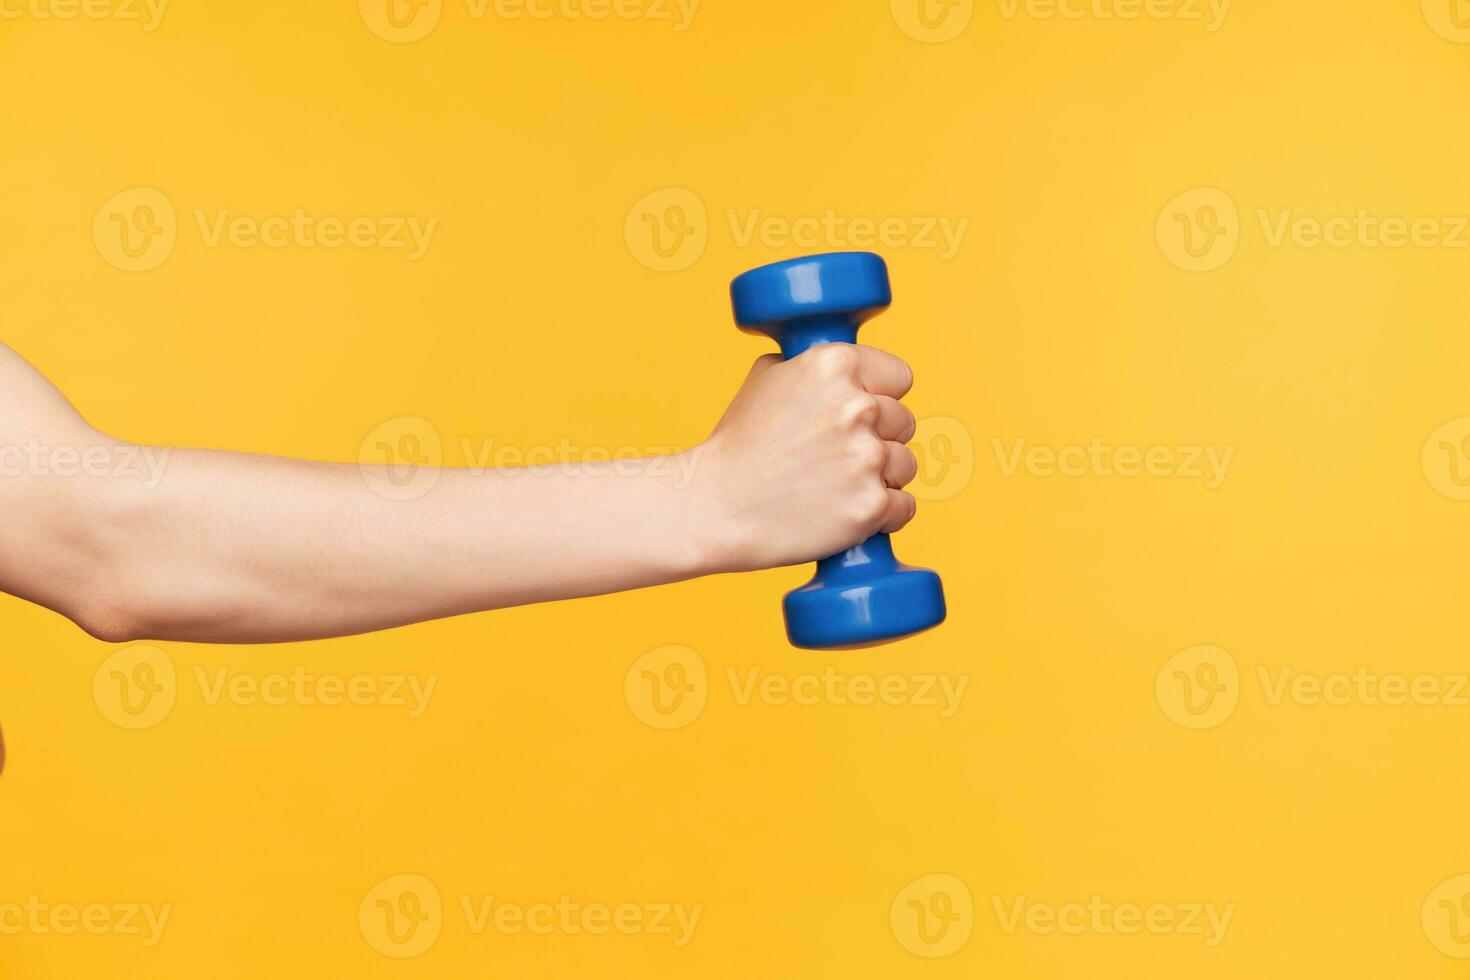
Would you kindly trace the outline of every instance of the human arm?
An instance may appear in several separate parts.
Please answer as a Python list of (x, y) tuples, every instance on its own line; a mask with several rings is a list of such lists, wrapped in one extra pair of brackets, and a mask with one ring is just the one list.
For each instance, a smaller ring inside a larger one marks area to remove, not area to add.
[[(709, 440), (685, 453), (618, 466), (558, 465), (512, 470), (437, 470), (431, 490), (406, 501), (373, 491), (374, 468), (215, 451), (141, 447), (93, 429), (38, 371), (0, 344), (0, 590), (54, 609), (105, 641), (151, 639), (233, 643), (274, 642), (353, 634), (482, 610), (645, 587), (710, 574), (798, 563), (841, 551), (880, 530), (896, 530), (913, 517), (914, 500), (899, 489), (913, 478), (917, 464), (903, 444), (913, 433), (913, 418), (898, 401), (912, 382), (906, 364), (873, 348), (832, 344), (783, 363), (773, 356), (760, 359)], [(156, 467), (116, 465), (129, 457), (160, 462)], [(111, 464), (87, 473), (87, 458)]]

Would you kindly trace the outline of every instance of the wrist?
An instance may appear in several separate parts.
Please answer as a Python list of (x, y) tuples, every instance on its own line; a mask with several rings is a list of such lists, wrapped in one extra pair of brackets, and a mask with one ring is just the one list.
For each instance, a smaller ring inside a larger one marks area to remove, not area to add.
[(750, 536), (745, 529), (736, 502), (731, 499), (730, 481), (722, 476), (722, 451), (713, 436), (709, 441), (678, 454), (674, 459), (676, 470), (681, 476), (687, 504), (685, 525), (690, 545), (691, 577), (743, 571), (749, 569)]

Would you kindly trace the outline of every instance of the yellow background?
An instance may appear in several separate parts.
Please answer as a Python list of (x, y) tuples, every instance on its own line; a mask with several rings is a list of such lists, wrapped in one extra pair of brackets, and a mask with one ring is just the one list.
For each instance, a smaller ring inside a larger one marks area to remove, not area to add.
[[(436, 623), (355, 639), (247, 650), (166, 644), (178, 701), (161, 723), (135, 731), (112, 724), (93, 695), (94, 676), (114, 650), (21, 601), (0, 602), (0, 714), (11, 758), (0, 782), (0, 902), (172, 904), (162, 943), (125, 936), (0, 935), (0, 977), (1013, 977), (1464, 976), (1470, 946), (1443, 938), (1435, 889), (1468, 871), (1465, 705), (1271, 704), (1258, 672), (1463, 674), (1468, 511), (1425, 443), (1443, 423), (1470, 415), (1470, 249), (1272, 246), (1258, 215), (1470, 215), (1469, 48), (1414, 0), (1236, 0), (1218, 31), (1182, 17), (1008, 17), (997, 1), (928, 10), (958, 36), (931, 44), (904, 0), (704, 0), (687, 31), (655, 19), (473, 18), (463, 0), (445, 0), (432, 32), (408, 44), (378, 37), (353, 3), (174, 1), (152, 32), (133, 20), (37, 17), (58, 0), (13, 1), (0, 27), (3, 338), (50, 376), (97, 426), (130, 439), (356, 461), (365, 437), (388, 418), (425, 419), (442, 437), (445, 464), (466, 465), (459, 440), (526, 446), (689, 446), (704, 437), (762, 343), (731, 328), (726, 285), (742, 269), (805, 250), (739, 241), (728, 216), (969, 219), (958, 254), (888, 246), (897, 304), (864, 334), (917, 366), (913, 405), (974, 471), (958, 488), (929, 453), (928, 497), (899, 552), (944, 573), (952, 616), (941, 630), (880, 650), (821, 656), (784, 644), (777, 599), (806, 572), (787, 570)], [(694, 942), (677, 949), (668, 936), (471, 934), (459, 897), (704, 905)], [(261, 216), (315, 214), (437, 218), (429, 252), (208, 247), (194, 212)], [(436, 676), (430, 709), (205, 704), (194, 671), (222, 666), (257, 677), (290, 672)], [(833, 665), (850, 674), (968, 677), (961, 708), (738, 702), (726, 669), (795, 675)], [(1006, 932), (994, 905), (1085, 902), (1233, 905), (1226, 937)], [(1088, 445), (1232, 447), (1227, 479), (1006, 474), (995, 445)], [(123, 273), (93, 244), (93, 218), (115, 193), (156, 187), (177, 209), (177, 247), (156, 269)], [(438, 940), (412, 959), (380, 956), (359, 924), (358, 906), (381, 880), (422, 874), (444, 901)], [(630, 665), (669, 645), (692, 649), (708, 668), (703, 713), (672, 731), (645, 725), (624, 695)], [(1218, 188), (1238, 207), (1238, 252), (1213, 272), (1181, 270), (1164, 206), (1195, 188)], [(1199, 731), (1174, 722), (1165, 662), (1199, 646), (1220, 647), (1238, 668), (1233, 714)], [(973, 901), (946, 958), (915, 956), (894, 899), (930, 874), (957, 878)], [(704, 251), (670, 272), (650, 270), (634, 204), (669, 187), (693, 192)]]

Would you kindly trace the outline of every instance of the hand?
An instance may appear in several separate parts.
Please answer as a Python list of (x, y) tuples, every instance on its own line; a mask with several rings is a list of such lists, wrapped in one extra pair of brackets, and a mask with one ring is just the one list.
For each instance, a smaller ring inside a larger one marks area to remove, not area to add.
[(917, 459), (905, 444), (913, 436), (916, 424), (912, 413), (899, 402), (912, 386), (912, 372), (905, 362), (886, 352), (860, 345), (826, 344), (812, 349), (785, 363), (774, 353), (759, 358), (722, 420), (701, 449), (695, 482), (713, 506), (716, 571), (741, 571), (803, 563), (842, 552), (879, 532), (894, 532), (915, 516), (915, 498), (902, 490), (917, 474)]

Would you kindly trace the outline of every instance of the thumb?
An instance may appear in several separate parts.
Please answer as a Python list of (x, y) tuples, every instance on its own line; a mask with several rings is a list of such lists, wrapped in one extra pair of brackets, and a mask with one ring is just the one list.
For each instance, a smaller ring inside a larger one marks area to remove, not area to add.
[(779, 354), (769, 353), (761, 356), (754, 362), (747, 377), (747, 383), (758, 377), (777, 364), (782, 363), (783, 359)]
[(718, 432), (725, 427), (731, 418), (737, 411), (737, 407), (746, 401), (750, 397), (749, 393), (760, 377), (777, 364), (782, 362), (781, 356), (774, 353), (768, 353), (757, 358), (751, 367), (739, 390), (714, 430)]

